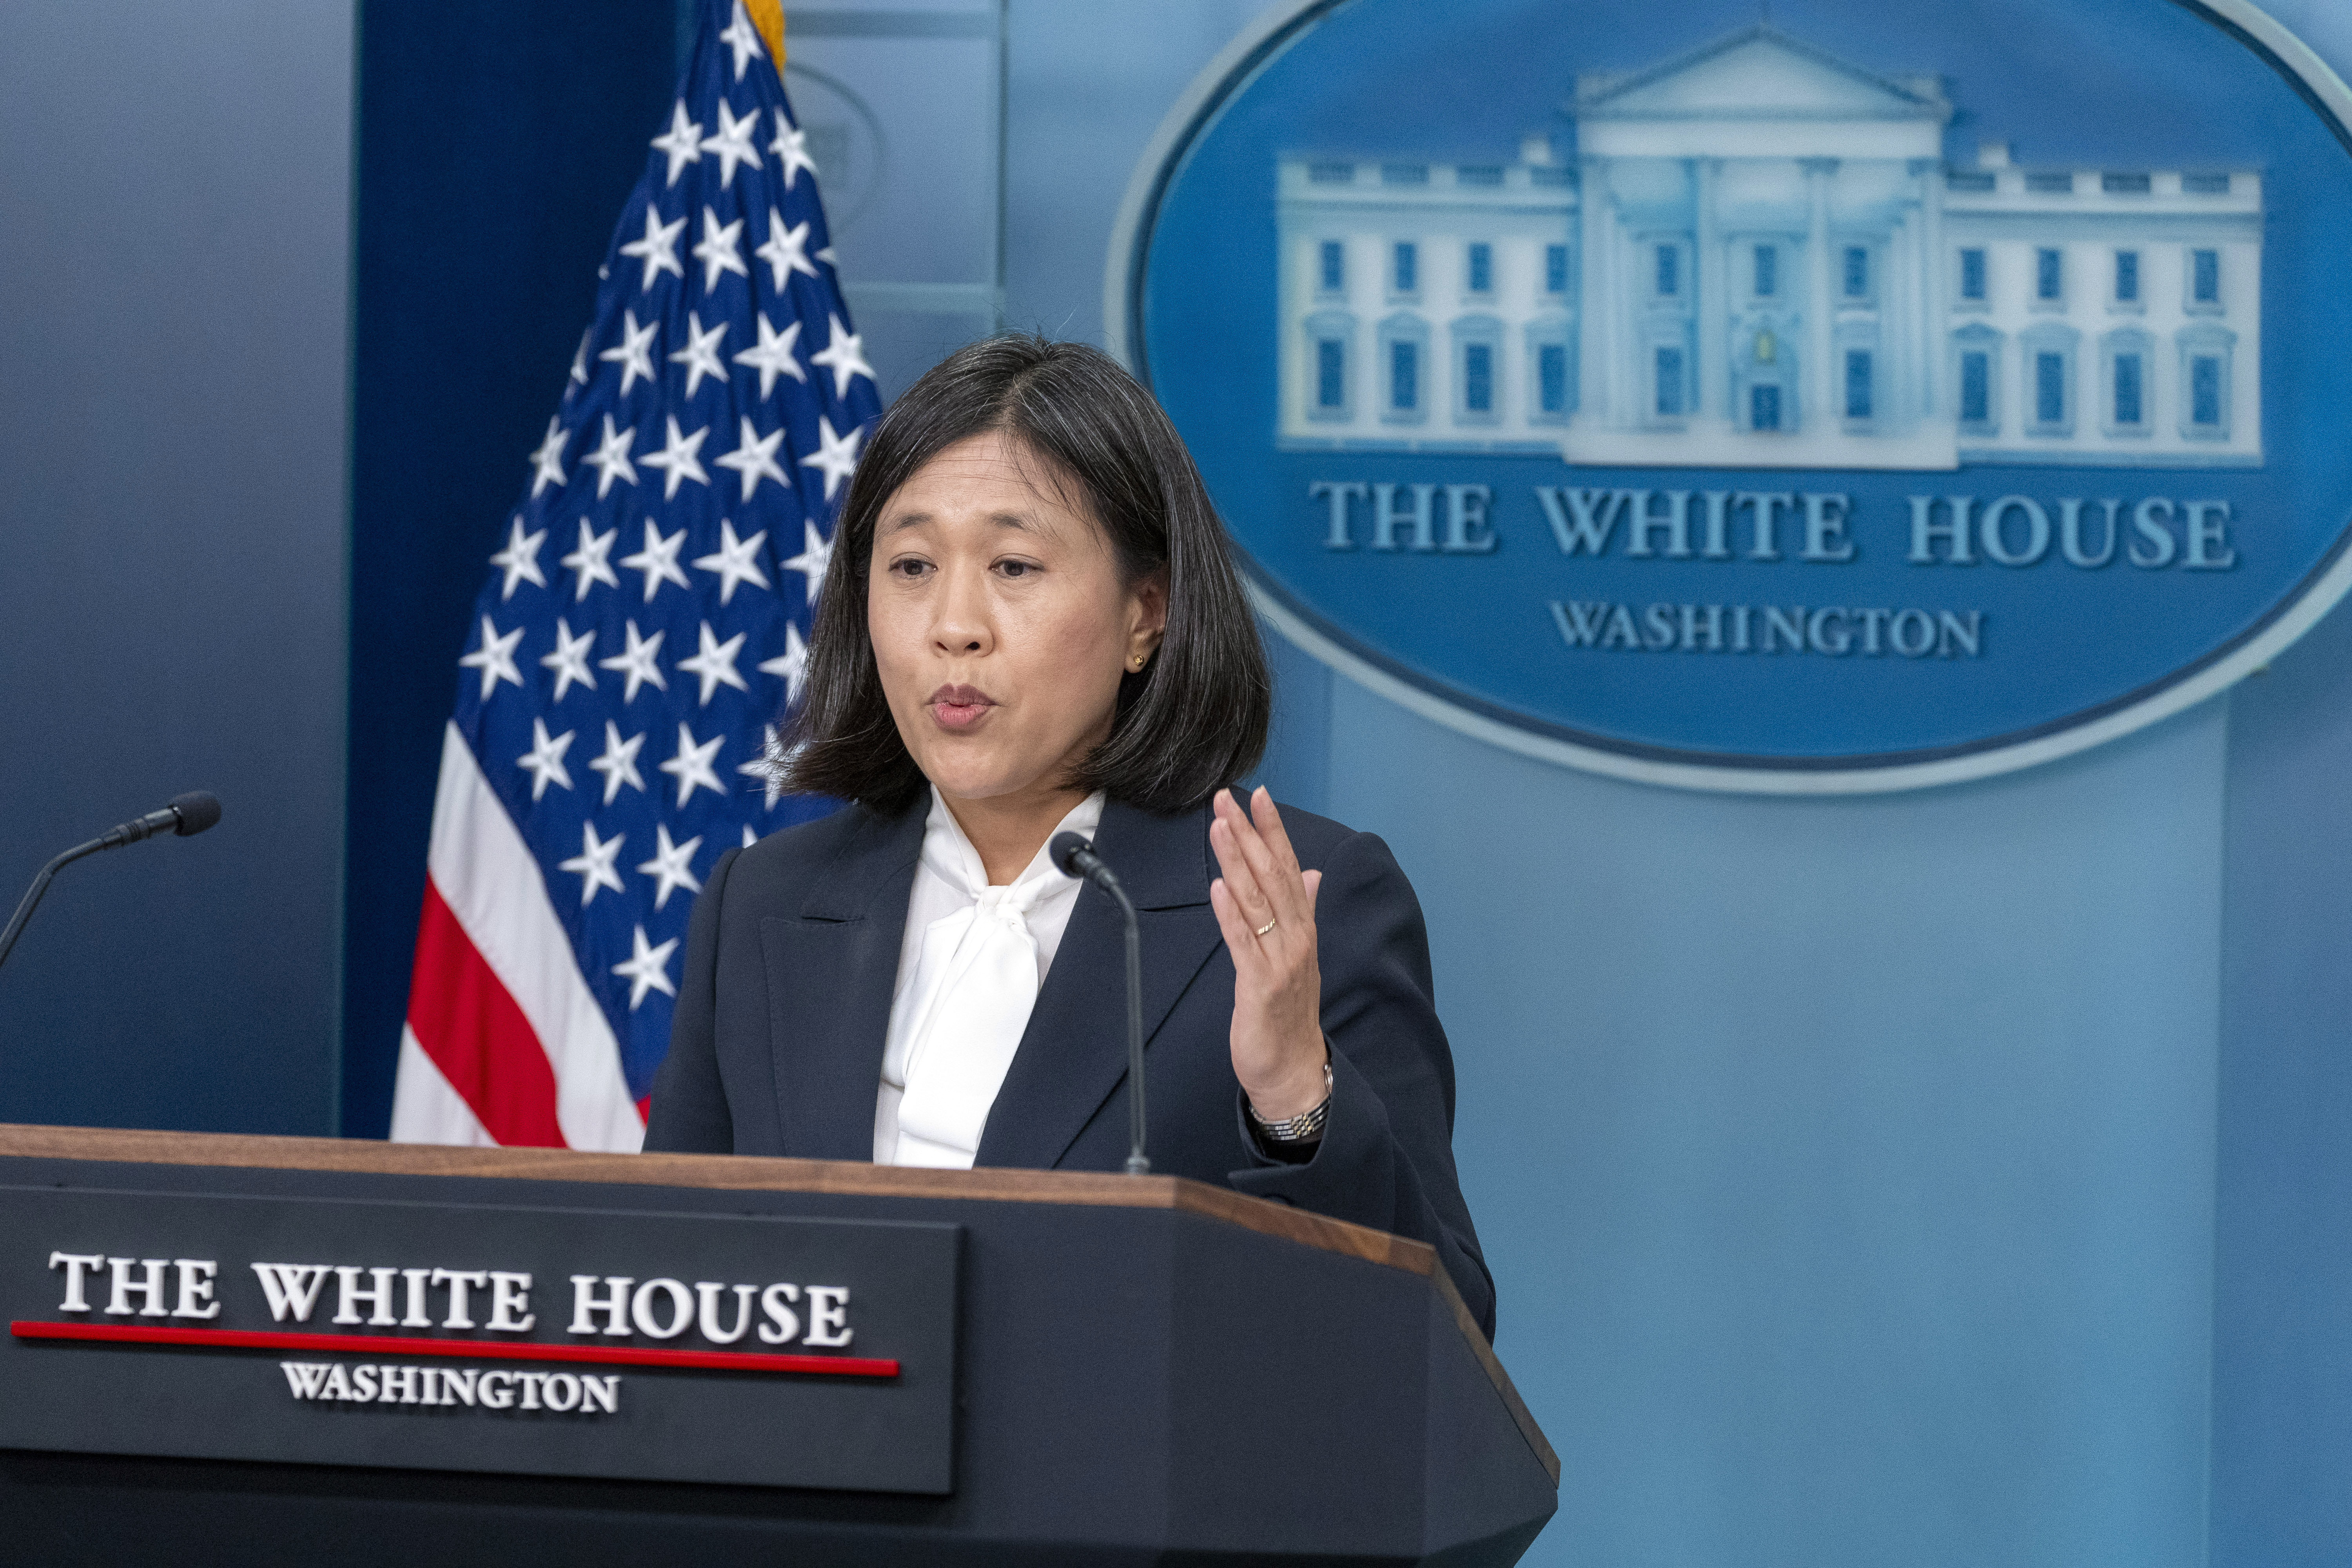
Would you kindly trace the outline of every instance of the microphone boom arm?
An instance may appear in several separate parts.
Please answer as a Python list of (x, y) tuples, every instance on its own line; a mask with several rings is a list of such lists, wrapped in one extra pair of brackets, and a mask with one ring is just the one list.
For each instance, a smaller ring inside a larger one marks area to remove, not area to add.
[(1130, 1091), (1130, 1152), (1124, 1165), (1129, 1175), (1149, 1174), (1150, 1167), (1146, 1153), (1145, 1062), (1141, 1007), (1140, 944), (1138, 913), (1117, 876), (1081, 835), (1063, 831), (1048, 845), (1053, 863), (1066, 874), (1092, 884), (1115, 900), (1124, 919), (1127, 993), (1129, 1080)]
[(57, 856), (41, 868), (24, 895), (4, 932), (0, 932), (0, 963), (4, 963), (58, 870), (76, 860), (114, 847), (117, 841), (110, 834), (70, 848)]
[(183, 837), (203, 832), (218, 822), (222, 812), (218, 799), (208, 792), (193, 792), (176, 797), (164, 807), (120, 825), (100, 837), (64, 851), (41, 868), (27, 889), (4, 931), (0, 931), (0, 964), (6, 960), (57, 873), (66, 866), (88, 856), (143, 840), (167, 829)]

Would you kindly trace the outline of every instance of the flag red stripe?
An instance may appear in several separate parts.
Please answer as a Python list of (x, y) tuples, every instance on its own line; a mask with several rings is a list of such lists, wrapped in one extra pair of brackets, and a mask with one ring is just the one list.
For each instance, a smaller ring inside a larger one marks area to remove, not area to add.
[(427, 877), (407, 1018), (419, 1044), (473, 1110), (489, 1135), (503, 1146), (566, 1147), (557, 1115), (557, 1080), (544, 1047), (509, 991), (474, 945), (432, 879)]
[(97, 1342), (226, 1348), (310, 1351), (315, 1352), (415, 1355), (461, 1359), (545, 1361), (769, 1373), (810, 1373), (875, 1378), (896, 1378), (901, 1364), (895, 1359), (671, 1350), (601, 1345), (482, 1342), (399, 1336), (344, 1335), (14, 1321), (9, 1331), (18, 1339)]

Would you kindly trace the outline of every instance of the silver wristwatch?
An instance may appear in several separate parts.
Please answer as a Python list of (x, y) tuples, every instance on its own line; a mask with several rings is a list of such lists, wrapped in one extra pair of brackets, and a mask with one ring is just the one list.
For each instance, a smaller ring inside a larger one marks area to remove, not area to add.
[(1308, 1110), (1286, 1119), (1271, 1121), (1258, 1115), (1254, 1106), (1244, 1104), (1251, 1120), (1262, 1138), (1270, 1143), (1298, 1144), (1319, 1141), (1327, 1122), (1333, 1089), (1332, 1068), (1327, 1057), (1324, 1071), (1325, 1097)]

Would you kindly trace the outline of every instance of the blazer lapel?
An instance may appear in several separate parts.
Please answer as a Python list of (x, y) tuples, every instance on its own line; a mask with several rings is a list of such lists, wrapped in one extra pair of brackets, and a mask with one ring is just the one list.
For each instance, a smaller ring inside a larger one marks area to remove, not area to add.
[(925, 811), (910, 807), (893, 819), (868, 815), (865, 826), (814, 879), (796, 919), (774, 915), (762, 921), (761, 942), (767, 969), (771, 1039), (783, 1154), (805, 1158), (871, 1161), (876, 1100), (907, 913), (923, 837)]
[[(1092, 888), (1082, 889), (1018, 1049), (989, 1116), (975, 1165), (1052, 1168), (1125, 1079), (1127, 1059), (1123, 922), (1114, 900)], [(1211, 868), (1207, 806), (1171, 817), (1152, 816), (1114, 801), (1107, 805), (1095, 841), (1138, 907), (1141, 950), (1143, 1022), (1146, 1044), (1223, 940), (1208, 900)]]

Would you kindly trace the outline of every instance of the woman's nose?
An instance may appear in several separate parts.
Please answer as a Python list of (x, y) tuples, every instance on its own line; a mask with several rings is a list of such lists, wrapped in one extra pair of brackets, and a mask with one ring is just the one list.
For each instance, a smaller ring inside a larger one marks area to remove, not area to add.
[(943, 591), (936, 601), (938, 613), (931, 637), (938, 651), (951, 656), (985, 654), (992, 650), (993, 641), (983, 574), (950, 570), (944, 574)]

